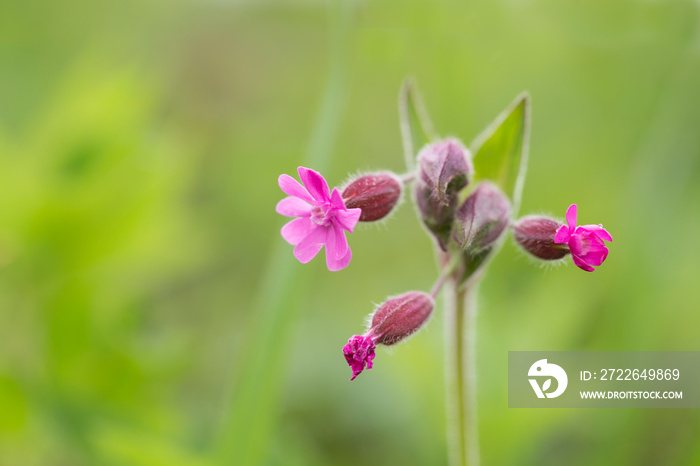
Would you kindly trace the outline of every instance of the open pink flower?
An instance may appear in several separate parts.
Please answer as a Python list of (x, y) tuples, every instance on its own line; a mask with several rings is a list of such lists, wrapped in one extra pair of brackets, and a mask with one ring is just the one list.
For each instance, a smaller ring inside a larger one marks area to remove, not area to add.
[(608, 249), (605, 245), (604, 241), (612, 241), (611, 235), (600, 225), (587, 225), (577, 226), (577, 204), (572, 204), (568, 209), (566, 215), (567, 225), (562, 225), (555, 234), (554, 243), (567, 243), (573, 258), (574, 263), (580, 268), (586, 271), (595, 271), (594, 266), (600, 266), (608, 255)]
[(276, 207), (276, 212), (282, 215), (296, 218), (282, 227), (281, 234), (286, 241), (295, 246), (294, 255), (301, 263), (307, 263), (312, 260), (325, 244), (327, 268), (331, 271), (337, 271), (343, 269), (350, 263), (352, 255), (344, 231), (352, 233), (362, 212), (359, 208), (347, 209), (340, 193), (336, 187), (331, 193), (325, 179), (316, 171), (298, 166), (298, 173), (304, 186), (288, 175), (282, 173), (278, 180), (280, 188), (289, 196), (281, 200)]

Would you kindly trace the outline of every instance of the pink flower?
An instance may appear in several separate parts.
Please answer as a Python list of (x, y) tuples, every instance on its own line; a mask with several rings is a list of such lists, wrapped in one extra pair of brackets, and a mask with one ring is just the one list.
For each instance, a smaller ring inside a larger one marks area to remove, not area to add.
[(375, 344), (371, 335), (354, 335), (349, 339), (347, 344), (343, 347), (343, 353), (348, 364), (351, 368), (353, 374), (350, 380), (354, 380), (365, 368), (372, 369), (372, 361), (375, 356)]
[(590, 225), (576, 226), (577, 220), (577, 204), (572, 204), (568, 209), (566, 215), (567, 225), (562, 225), (555, 234), (554, 243), (567, 243), (573, 258), (574, 263), (580, 268), (586, 271), (595, 271), (594, 266), (598, 266), (602, 264), (608, 255), (608, 248), (604, 246), (604, 241), (612, 241), (611, 235), (600, 225)]
[(345, 231), (352, 232), (362, 212), (359, 208), (347, 209), (340, 193), (336, 187), (330, 194), (328, 185), (323, 177), (316, 171), (298, 166), (298, 173), (304, 186), (288, 175), (282, 173), (278, 180), (280, 188), (289, 196), (281, 200), (276, 207), (276, 212), (282, 215), (296, 218), (282, 227), (281, 234), (286, 241), (295, 246), (294, 255), (301, 263), (307, 263), (312, 260), (325, 244), (327, 268), (331, 271), (337, 271), (343, 269), (350, 263), (352, 254), (345, 235)]

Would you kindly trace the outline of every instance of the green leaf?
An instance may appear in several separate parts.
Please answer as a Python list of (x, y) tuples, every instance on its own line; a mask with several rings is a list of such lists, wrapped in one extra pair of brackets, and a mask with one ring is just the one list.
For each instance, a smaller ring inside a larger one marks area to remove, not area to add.
[(497, 184), (512, 201), (513, 205), (512, 214), (514, 218), (519, 208), (526, 172), (528, 153), (530, 125), (530, 99), (528, 93), (522, 93), (479, 135), (471, 145), (474, 160), (476, 180), (488, 179)]
[(406, 78), (401, 86), (399, 96), (399, 109), (400, 125), (406, 165), (410, 172), (414, 167), (417, 150), (427, 143), (439, 138), (428, 115), (417, 87), (413, 78)]

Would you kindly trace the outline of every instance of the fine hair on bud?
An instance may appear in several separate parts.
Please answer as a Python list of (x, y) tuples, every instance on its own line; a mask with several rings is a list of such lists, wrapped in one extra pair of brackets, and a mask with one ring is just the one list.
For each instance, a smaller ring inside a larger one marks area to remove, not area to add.
[(469, 252), (476, 252), (492, 246), (500, 237), (508, 225), (510, 217), (510, 203), (508, 199), (494, 184), (487, 182), (481, 182), (457, 210), (455, 217), (455, 239), (461, 248)]
[(392, 345), (408, 337), (420, 329), (427, 321), (431, 315), (435, 305), (434, 298), (425, 292), (413, 291), (389, 299), (380, 306), (372, 316), (370, 332), (376, 336), (376, 343), (387, 345)]
[(514, 237), (517, 243), (527, 252), (533, 256), (540, 259), (549, 261), (561, 259), (570, 253), (568, 246), (564, 244), (558, 244), (554, 242), (557, 231), (563, 224), (550, 218), (542, 216), (528, 216), (519, 219), (513, 227)]
[(347, 208), (359, 208), (362, 212), (358, 221), (365, 222), (373, 222), (384, 218), (391, 213), (398, 204), (403, 190), (403, 183), (395, 174), (387, 171), (363, 175), (353, 180), (343, 189), (342, 196)]
[(473, 169), (470, 152), (456, 139), (449, 138), (424, 147), (418, 155), (419, 172), (415, 184), (415, 198), (417, 207), (423, 223), (434, 236), (442, 250), (446, 251), (451, 232), (458, 201), (459, 192), (468, 185)]

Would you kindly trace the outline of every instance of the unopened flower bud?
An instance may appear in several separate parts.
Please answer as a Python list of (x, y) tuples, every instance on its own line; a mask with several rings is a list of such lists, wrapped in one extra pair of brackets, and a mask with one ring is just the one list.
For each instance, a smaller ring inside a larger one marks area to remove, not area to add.
[(353, 373), (352, 381), (366, 368), (371, 369), (373, 360), (375, 356), (375, 344), (392, 345), (407, 338), (421, 328), (427, 321), (432, 313), (435, 304), (432, 296), (423, 292), (413, 291), (389, 299), (380, 306), (372, 316), (370, 328), (364, 335), (353, 335), (343, 349), (344, 356)]
[(454, 139), (447, 139), (427, 146), (418, 154), (419, 174), (415, 184), (416, 202), (423, 221), (426, 226), (435, 236), (441, 249), (446, 250), (450, 235), (458, 200), (459, 191), (469, 183), (469, 177), (473, 172), (470, 153), (460, 142)]
[(420, 170), (420, 179), (438, 200), (444, 205), (448, 205), (457, 191), (468, 184), (468, 177), (473, 171), (470, 152), (457, 139), (447, 139), (437, 143), (429, 145), (420, 151), (418, 155), (418, 162)]
[(518, 220), (514, 227), (514, 237), (518, 244), (530, 254), (542, 260), (555, 260), (563, 258), (569, 253), (569, 249), (567, 245), (558, 244), (554, 242), (557, 231), (564, 225), (556, 220), (541, 216), (527, 216)]
[(382, 219), (388, 215), (397, 204), (401, 196), (402, 190), (402, 182), (397, 176), (390, 172), (379, 172), (362, 176), (352, 181), (343, 191), (342, 196), (348, 209), (359, 208), (363, 211), (359, 220), (365, 222), (370, 222)]
[(377, 337), (376, 342), (385, 345), (392, 345), (404, 339), (419, 330), (431, 315), (434, 307), (434, 300), (428, 293), (413, 291), (390, 299), (381, 305), (373, 315), (370, 328)]
[(510, 218), (510, 204), (507, 197), (492, 183), (482, 182), (476, 187), (459, 208), (455, 215), (455, 225), (454, 238), (463, 250), (472, 253), (481, 251), (492, 246), (501, 235), (507, 226)]

